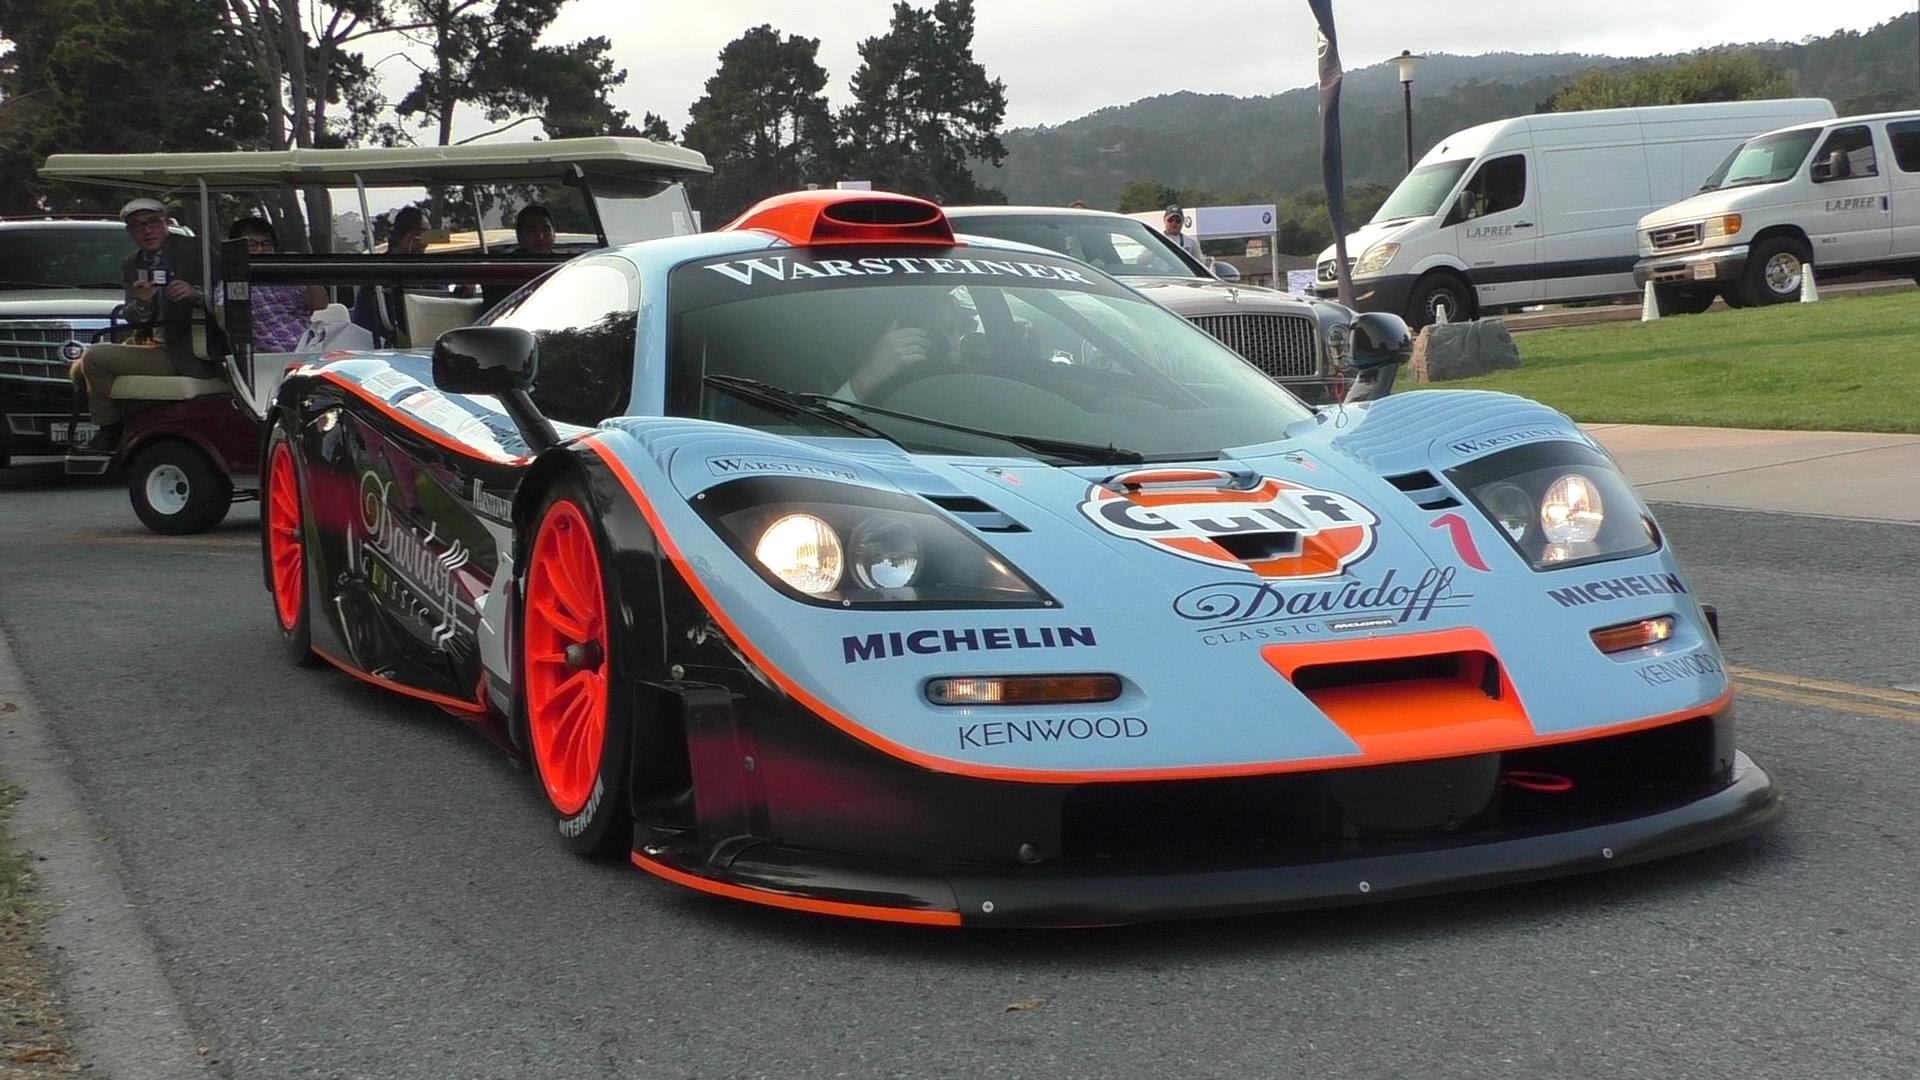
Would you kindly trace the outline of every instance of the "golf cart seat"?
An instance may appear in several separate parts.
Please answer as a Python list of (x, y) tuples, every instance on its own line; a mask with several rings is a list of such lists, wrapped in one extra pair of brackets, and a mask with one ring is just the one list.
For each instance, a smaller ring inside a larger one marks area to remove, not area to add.
[(416, 346), (431, 346), (440, 335), (448, 330), (472, 325), (485, 311), (484, 301), (477, 297), (470, 298), (442, 295), (426, 295), (408, 292), (403, 294), (409, 339)]
[(114, 379), (110, 397), (115, 400), (126, 400), (160, 402), (183, 401), (204, 396), (230, 393), (228, 383), (223, 379), (204, 379), (173, 375), (127, 375)]

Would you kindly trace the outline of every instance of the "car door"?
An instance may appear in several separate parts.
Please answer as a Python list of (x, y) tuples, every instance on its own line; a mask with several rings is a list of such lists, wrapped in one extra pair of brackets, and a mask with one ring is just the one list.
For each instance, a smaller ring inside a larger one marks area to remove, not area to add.
[(1528, 153), (1518, 152), (1493, 156), (1481, 162), (1458, 193), (1444, 225), (1453, 229), (1459, 257), (1466, 266), (1482, 308), (1531, 302), (1539, 298), (1541, 287), (1538, 277), (1538, 198)]
[(1851, 124), (1830, 130), (1816, 147), (1808, 168), (1815, 194), (1806, 228), (1813, 243), (1815, 265), (1836, 265), (1872, 261), (1886, 257), (1891, 248), (1891, 214), (1889, 208), (1889, 181), (1881, 167), (1882, 149), (1872, 124)]
[(1885, 128), (1892, 164), (1888, 169), (1890, 214), (1892, 222), (1890, 256), (1899, 260), (1920, 259), (1920, 116), (1913, 119), (1890, 121)]

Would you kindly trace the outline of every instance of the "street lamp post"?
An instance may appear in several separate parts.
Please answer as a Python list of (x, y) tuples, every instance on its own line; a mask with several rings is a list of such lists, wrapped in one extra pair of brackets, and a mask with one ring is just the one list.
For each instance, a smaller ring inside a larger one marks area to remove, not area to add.
[(1406, 168), (1408, 172), (1412, 171), (1414, 160), (1414, 149), (1411, 110), (1411, 86), (1416, 65), (1425, 57), (1412, 54), (1406, 49), (1395, 59), (1398, 69), (1398, 77), (1403, 89), (1403, 99), (1405, 123), (1405, 144)]

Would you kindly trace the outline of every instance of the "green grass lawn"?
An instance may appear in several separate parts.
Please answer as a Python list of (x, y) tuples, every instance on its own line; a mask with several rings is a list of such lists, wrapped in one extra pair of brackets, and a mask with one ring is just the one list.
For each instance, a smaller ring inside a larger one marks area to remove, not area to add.
[(1793, 304), (1664, 318), (1651, 323), (1620, 323), (1527, 332), (1516, 336), (1524, 365), (1520, 369), (1439, 386), (1507, 391), (1540, 400), (1581, 421), (1778, 429), (1920, 432), (1920, 290), (1828, 299), (1812, 305)]

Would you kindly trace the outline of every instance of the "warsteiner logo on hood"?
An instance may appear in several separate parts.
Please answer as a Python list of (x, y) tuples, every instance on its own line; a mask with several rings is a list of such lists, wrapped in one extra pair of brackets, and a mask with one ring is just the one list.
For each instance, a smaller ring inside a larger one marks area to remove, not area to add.
[(1374, 550), (1378, 519), (1369, 509), (1347, 496), (1264, 475), (1249, 487), (1233, 473), (1211, 469), (1140, 469), (1090, 487), (1079, 509), (1093, 522), (1108, 533), (1155, 546), (1173, 555), (1214, 566), (1248, 570), (1267, 579), (1312, 579), (1336, 575)]

